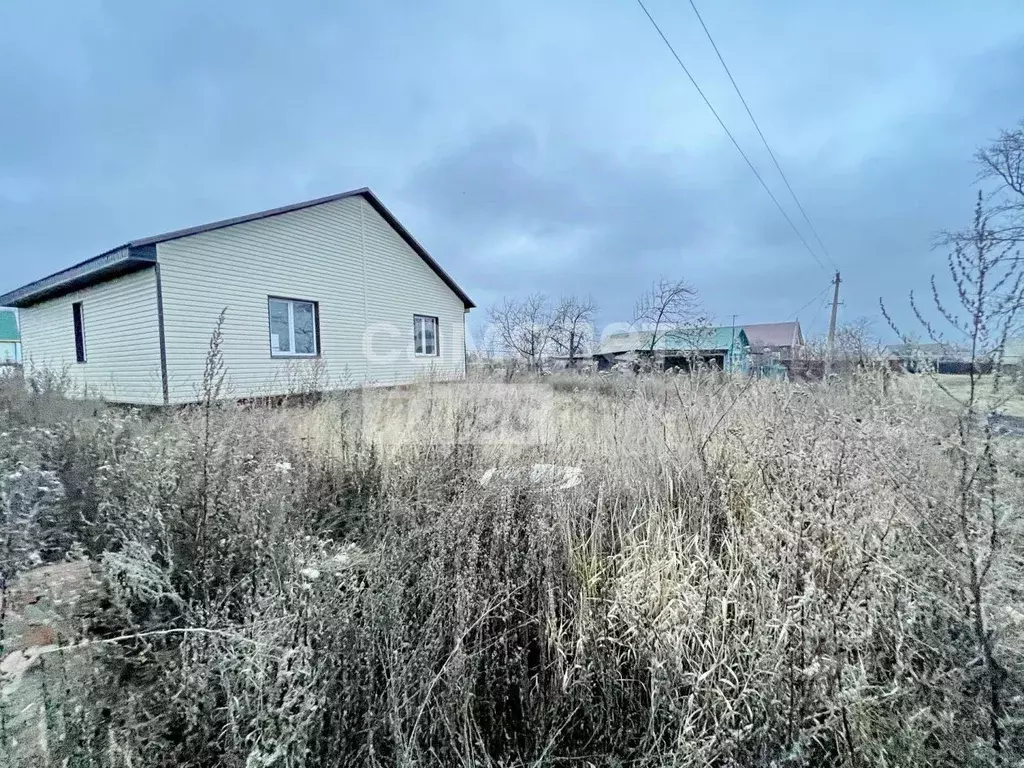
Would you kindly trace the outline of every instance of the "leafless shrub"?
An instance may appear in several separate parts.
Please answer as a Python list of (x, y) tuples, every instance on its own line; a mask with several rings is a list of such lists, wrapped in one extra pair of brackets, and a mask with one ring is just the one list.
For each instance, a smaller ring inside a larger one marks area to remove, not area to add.
[(285, 369), (285, 381), (284, 402), (293, 405), (315, 405), (332, 387), (331, 377), (323, 358), (318, 357), (310, 360), (289, 361)]
[(73, 400), (67, 397), (73, 393), (74, 388), (67, 368), (56, 370), (35, 365), (30, 359), (25, 366), (7, 370), (0, 377), (0, 424), (18, 423), (30, 426), (39, 426), (68, 420), (78, 416), (92, 416), (104, 407), (97, 400)]
[[(936, 519), (944, 521), (957, 550), (950, 556), (951, 574), (961, 588), (957, 596), (963, 618), (959, 632), (972, 639), (974, 656), (964, 677), (976, 710), (967, 714), (983, 728), (987, 757), (1000, 764), (1015, 750), (1008, 742), (1021, 715), (1019, 698), (1009, 694), (1019, 683), (1008, 659), (1017, 652), (1010, 644), (999, 617), (1013, 598), (1002, 578), (1016, 578), (1016, 516), (1011, 512), (1018, 499), (1019, 488), (1006, 481), (1006, 471), (1019, 472), (1018, 457), (1008, 453), (993, 431), (990, 411), (1006, 402), (1001, 365), (1006, 343), (1024, 303), (1024, 271), (1003, 230), (992, 229), (992, 214), (986, 211), (983, 193), (979, 192), (971, 228), (956, 239), (947, 261), (954, 297), (952, 302), (943, 299), (934, 275), (931, 281), (932, 310), (951, 328), (956, 340), (967, 350), (968, 389), (962, 398), (936, 378), (937, 387), (951, 399), (956, 417), (949, 462), (954, 484), (948, 497), (936, 499), (932, 505)], [(937, 344), (947, 340), (912, 292), (910, 301), (915, 317), (929, 339)], [(989, 400), (981, 396), (983, 358), (990, 356), (994, 363), (988, 382), (993, 397)]]

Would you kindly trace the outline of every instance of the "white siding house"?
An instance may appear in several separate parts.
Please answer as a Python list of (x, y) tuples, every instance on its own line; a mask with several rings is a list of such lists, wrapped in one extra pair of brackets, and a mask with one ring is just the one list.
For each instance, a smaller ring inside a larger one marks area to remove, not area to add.
[(79, 392), (119, 402), (146, 404), (186, 403), (197, 399), (211, 335), (223, 311), (222, 346), (227, 397), (244, 398), (282, 394), (311, 387), (330, 389), (404, 384), (423, 376), (451, 379), (465, 376), (465, 315), (473, 303), (368, 189), (364, 189), (140, 240), (0, 297), (0, 302), (20, 308), (25, 365), (64, 372)]

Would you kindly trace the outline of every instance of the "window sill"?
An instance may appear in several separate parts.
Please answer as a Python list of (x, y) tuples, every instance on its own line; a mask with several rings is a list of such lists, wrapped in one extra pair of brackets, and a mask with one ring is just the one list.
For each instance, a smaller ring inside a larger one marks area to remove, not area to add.
[(440, 358), (440, 354), (414, 353), (414, 356), (418, 358)]
[(272, 353), (270, 356), (271, 359), (281, 359), (285, 360), (294, 359), (316, 359), (322, 356), (319, 354), (276, 354)]

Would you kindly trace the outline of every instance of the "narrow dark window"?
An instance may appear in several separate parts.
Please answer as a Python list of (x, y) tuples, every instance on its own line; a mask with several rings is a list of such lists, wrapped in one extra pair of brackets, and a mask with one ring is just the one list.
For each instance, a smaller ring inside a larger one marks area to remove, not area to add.
[(73, 313), (74, 333), (75, 337), (76, 359), (77, 363), (86, 363), (86, 351), (83, 307), (82, 302), (76, 302), (72, 304)]

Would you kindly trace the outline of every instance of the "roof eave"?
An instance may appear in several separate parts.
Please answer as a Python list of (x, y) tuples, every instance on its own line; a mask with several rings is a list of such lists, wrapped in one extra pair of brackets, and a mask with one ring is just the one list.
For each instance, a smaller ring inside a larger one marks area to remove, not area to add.
[(135, 248), (123, 246), (0, 296), (0, 305), (22, 309), (150, 266), (156, 263), (155, 248)]

